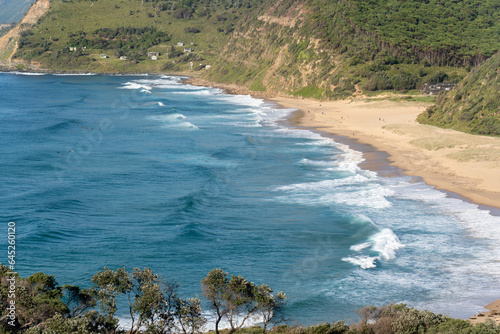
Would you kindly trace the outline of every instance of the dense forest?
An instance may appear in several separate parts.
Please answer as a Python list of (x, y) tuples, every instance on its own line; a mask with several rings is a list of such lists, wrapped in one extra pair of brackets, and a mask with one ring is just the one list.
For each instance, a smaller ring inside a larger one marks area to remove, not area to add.
[(482, 66), (470, 72), (464, 80), (453, 90), (446, 94), (439, 96), (436, 105), (429, 108), (418, 118), (419, 122), (458, 130), (475, 134), (490, 135), (500, 136), (500, 100), (499, 96), (500, 88), (500, 52), (498, 52)]
[(209, 72), (209, 80), (220, 81), (232, 81), (262, 90), (278, 91), (286, 89), (290, 94), (320, 98), (344, 98), (358, 91), (366, 92), (385, 90), (404, 91), (421, 88), (424, 83), (448, 81), (459, 82), (472, 67), (479, 65), (500, 48), (500, 31), (498, 3), (494, 1), (457, 1), (453, 2), (431, 1), (336, 1), (314, 0), (303, 1), (284, 0), (264, 4), (258, 15), (241, 21), (218, 63), (222, 70)]
[[(0, 333), (53, 334), (90, 334), (145, 333), (166, 334), (171, 333), (194, 334), (203, 332), (208, 321), (203, 312), (203, 305), (207, 305), (214, 315), (209, 326), (218, 334), (246, 333), (251, 334), (275, 333), (290, 334), (419, 334), (429, 333), (454, 334), (460, 333), (477, 334), (500, 334), (500, 326), (490, 322), (473, 325), (464, 320), (455, 319), (423, 310), (418, 310), (402, 304), (390, 304), (382, 307), (368, 306), (358, 310), (359, 322), (351, 325), (341, 321), (308, 327), (298, 325), (290, 326), (285, 323), (294, 321), (283, 317), (281, 311), (286, 308), (286, 295), (282, 292), (275, 293), (265, 284), (258, 285), (240, 276), (230, 275), (219, 268), (212, 270), (200, 281), (204, 302), (197, 297), (184, 299), (179, 294), (179, 284), (163, 279), (148, 268), (141, 269), (137, 268), (130, 272), (123, 268), (112, 269), (104, 268), (90, 278), (91, 286), (86, 289), (71, 285), (59, 285), (54, 276), (38, 272), (26, 278), (10, 272), (7, 266), (0, 264), (0, 302), (2, 307)], [(120, 326), (117, 315), (124, 312), (130, 319), (130, 328), (124, 329)], [(250, 316), (260, 316), (261, 326), (245, 327)], [(219, 325), (222, 319), (230, 325), (227, 329), (222, 329)]]

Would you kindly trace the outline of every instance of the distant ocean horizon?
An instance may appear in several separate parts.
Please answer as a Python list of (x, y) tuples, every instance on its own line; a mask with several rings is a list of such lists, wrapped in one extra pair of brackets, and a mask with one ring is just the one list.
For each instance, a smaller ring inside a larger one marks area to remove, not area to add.
[[(180, 282), (183, 298), (201, 295), (200, 282), (212, 268), (220, 268), (287, 294), (286, 319), (306, 325), (342, 320), (357, 321), (355, 310), (366, 305), (384, 305), (392, 302), (466, 319), (481, 310), (483, 306), (500, 297), (500, 234), (491, 232), (499, 229), (500, 218), (474, 204), (448, 196), (418, 179), (402, 175), (390, 177), (360, 168), (362, 153), (313, 131), (292, 126), (283, 121), (295, 110), (279, 108), (276, 104), (248, 96), (226, 94), (218, 89), (183, 84), (180, 77), (163, 75), (114, 76), (94, 75), (57, 75), (33, 73), (0, 73), (0, 147), (1, 218), (7, 231), (7, 222), (16, 222), (16, 269), (23, 278), (40, 271), (53, 275), (59, 283), (90, 287), (90, 277), (105, 267), (150, 268), (163, 277)], [(0, 247), (7, 249), (7, 232), (1, 232)], [(119, 316), (127, 320), (123, 309)]]

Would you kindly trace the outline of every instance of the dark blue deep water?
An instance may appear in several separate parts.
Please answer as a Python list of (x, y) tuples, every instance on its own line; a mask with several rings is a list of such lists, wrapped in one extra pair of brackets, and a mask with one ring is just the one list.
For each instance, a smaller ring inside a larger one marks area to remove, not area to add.
[(291, 111), (247, 96), (229, 96), (216, 89), (180, 84), (180, 78), (165, 76), (76, 76), (4, 74), (0, 75), (0, 208), (2, 263), (7, 263), (7, 222), (16, 222), (17, 244), (16, 270), (25, 277), (39, 271), (54, 275), (60, 284), (90, 285), (90, 277), (104, 267), (150, 267), (158, 274), (181, 282), (183, 297), (201, 295), (200, 281), (211, 269), (220, 267), (232, 274), (240, 274), (254, 282), (268, 284), (276, 291), (286, 291), (289, 302), (285, 311), (288, 318), (306, 325), (343, 319), (356, 320), (354, 310), (368, 304), (377, 305), (398, 302), (458, 317), (469, 317), (487, 303), (500, 297), (500, 219), (466, 202), (451, 198), (427, 185), (408, 177), (381, 177), (374, 172), (360, 169), (362, 154), (308, 130), (286, 127), (282, 121)]

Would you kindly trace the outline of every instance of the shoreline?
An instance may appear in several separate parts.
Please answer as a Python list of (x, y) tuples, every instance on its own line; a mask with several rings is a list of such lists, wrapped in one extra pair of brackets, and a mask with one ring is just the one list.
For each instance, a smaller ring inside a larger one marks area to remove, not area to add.
[[(424, 110), (428, 104), (419, 102), (396, 102), (380, 98), (366, 99), (360, 98), (344, 101), (319, 101), (269, 93), (253, 92), (242, 86), (213, 83), (194, 77), (189, 73), (92, 73), (98, 75), (167, 75), (189, 77), (182, 82), (193, 85), (218, 88), (229, 94), (249, 95), (275, 103), (280, 107), (297, 109), (287, 121), (292, 126), (312, 130), (361, 152), (366, 160), (360, 164), (361, 168), (371, 170), (388, 177), (402, 175), (411, 176), (423, 181), (452, 197), (476, 204), (482, 209), (489, 210), (492, 215), (500, 216), (500, 156), (476, 161), (480, 165), (485, 163), (496, 168), (481, 166), (485, 169), (494, 170), (489, 174), (480, 175), (488, 181), (496, 181), (498, 190), (468, 189), (465, 185), (478, 185), (471, 176), (455, 176), (447, 170), (451, 168), (447, 165), (440, 167), (440, 156), (433, 153), (445, 150), (445, 156), (459, 152), (492, 146), (500, 152), (500, 138), (472, 135), (456, 131), (418, 124), (414, 118)], [(489, 319), (500, 322), (500, 299), (484, 307), (489, 312), (482, 312), (483, 316), (473, 316), (468, 320), (474, 323)], [(431, 143), (439, 146), (444, 141), (444, 146), (437, 149), (426, 149), (409, 143), (424, 139), (429, 139), (432, 134), (436, 135), (442, 142)], [(91, 73), (87, 71), (46, 71), (34, 70), (24, 71), (14, 70), (4, 72), (26, 72), (54, 74), (72, 74)], [(418, 164), (411, 162), (436, 163), (434, 175), (428, 171), (422, 174)], [(445, 140), (455, 136), (482, 139), (477, 143), (464, 143), (464, 139), (449, 143)], [(466, 168), (471, 169), (480, 174), (482, 169), (476, 171), (466, 160)], [(423, 128), (423, 133), (418, 134), (418, 127)], [(355, 117), (356, 110), (363, 112)], [(399, 111), (408, 111), (399, 115)], [(494, 309), (488, 308), (494, 304)], [(487, 175), (494, 175), (488, 179)]]
[[(283, 107), (301, 110), (302, 116), (296, 119), (294, 125), (318, 131), (335, 140), (339, 140), (362, 152), (366, 160), (361, 167), (381, 172), (380, 164), (385, 164), (399, 168), (404, 175), (420, 178), (429, 185), (445, 193), (450, 197), (458, 198), (477, 205), (482, 209), (489, 210), (491, 214), (500, 216), (500, 182), (495, 182), (500, 174), (500, 138), (466, 134), (453, 130), (418, 124), (415, 119), (427, 107), (428, 103), (417, 102), (391, 101), (387, 99), (356, 99), (345, 101), (321, 101), (283, 97), (267, 98)], [(385, 152), (387, 156), (376, 166), (369, 155), (378, 154), (373, 151)]]
[[(192, 85), (205, 86), (222, 89), (229, 94), (242, 94), (264, 99), (283, 107), (297, 109), (298, 113), (290, 123), (296, 126), (320, 132), (325, 136), (345, 143), (360, 150), (367, 161), (363, 162), (360, 167), (383, 173), (388, 176), (393, 173), (419, 178), (429, 185), (445, 193), (449, 197), (457, 198), (476, 205), (496, 216), (500, 216), (500, 149), (500, 138), (468, 134), (454, 130), (416, 123), (416, 117), (432, 103), (400, 100), (392, 102), (389, 97), (361, 98), (339, 101), (322, 101), (270, 93), (254, 92), (240, 85), (214, 83), (198, 78), (189, 78), (183, 81)], [(373, 155), (380, 161), (380, 152), (387, 156), (376, 165), (368, 155)], [(380, 163), (400, 170), (386, 173), (386, 168), (380, 168)]]

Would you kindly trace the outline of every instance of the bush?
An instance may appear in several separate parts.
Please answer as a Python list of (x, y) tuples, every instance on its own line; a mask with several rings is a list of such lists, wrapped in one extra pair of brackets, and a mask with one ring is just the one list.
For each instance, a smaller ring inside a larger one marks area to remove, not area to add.
[(202, 32), (198, 29), (193, 27), (186, 27), (185, 29), (184, 27), (184, 32), (187, 33), (198, 33)]

